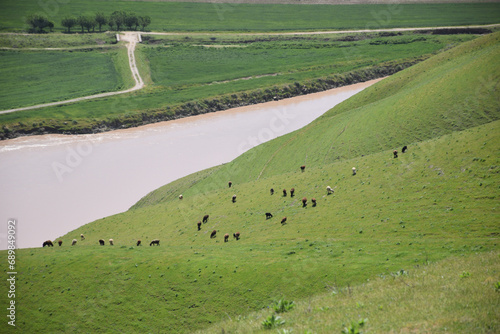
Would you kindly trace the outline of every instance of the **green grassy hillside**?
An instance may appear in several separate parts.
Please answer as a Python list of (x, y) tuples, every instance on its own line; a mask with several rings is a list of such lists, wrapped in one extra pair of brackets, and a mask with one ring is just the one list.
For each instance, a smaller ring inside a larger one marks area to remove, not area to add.
[[(480, 89), (474, 75), (495, 78), (499, 70), (489, 62), (498, 52), (498, 34), (473, 41), (464, 47), (436, 57), (386, 80), (335, 108), (303, 130), (256, 148), (229, 164), (186, 177), (153, 193), (127, 212), (95, 221), (61, 237), (63, 247), (18, 250), (18, 327), (24, 332), (138, 332), (183, 333), (208, 327), (215, 322), (267, 308), (274, 299), (306, 300), (331, 288), (345, 289), (384, 276), (455, 256), (498, 250), (498, 209), (500, 150), (500, 128), (498, 101)], [(460, 320), (466, 325), (456, 327), (458, 332), (469, 332), (470, 327), (485, 332), (499, 332), (498, 324), (491, 315), (476, 317), (476, 313), (491, 314), (487, 298), (476, 295), (471, 317)], [(330, 148), (318, 153), (316, 146), (325, 145), (320, 138), (340, 136), (353, 141), (352, 148), (336, 151)], [(396, 332), (407, 328), (426, 329), (428, 316), (410, 318), (412, 323), (394, 322)], [(397, 118), (378, 105), (390, 106), (390, 101), (406, 112)], [(300, 172), (304, 151), (313, 159), (322, 159)], [(409, 143), (409, 151), (393, 159), (392, 148)], [(430, 321), (433, 329), (448, 326), (437, 313)], [(241, 240), (223, 243), (223, 234), (241, 232)], [(280, 189), (296, 188), (295, 198), (281, 196)], [(97, 240), (114, 238), (115, 246), (99, 246)], [(198, 232), (196, 223), (207, 213), (211, 216)], [(378, 302), (383, 309), (392, 310), (392, 299)], [(231, 189), (227, 188), (228, 176), (240, 175)], [(377, 130), (385, 139), (375, 143), (370, 133)], [(431, 114), (415, 107), (422, 103), (433, 107)], [(87, 237), (75, 246), (69, 244), (82, 233)], [(360, 122), (366, 126), (355, 133), (348, 132)], [(340, 117), (347, 125), (335, 126), (334, 117)], [(147, 246), (155, 238), (161, 239), (161, 246)], [(499, 96), (494, 83), (486, 92)], [(240, 174), (224, 174), (228, 165)], [(457, 93), (470, 93), (467, 104)], [(327, 184), (336, 189), (334, 194), (326, 195)], [(282, 152), (287, 152), (292, 163), (288, 166)], [(362, 112), (372, 121), (369, 125), (364, 123)], [(357, 175), (351, 176), (352, 165), (358, 167)], [(141, 239), (145, 246), (135, 247), (136, 239)], [(372, 301), (361, 301), (362, 305), (372, 308)], [(265, 220), (265, 212), (271, 212), (275, 217)], [(308, 206), (302, 207), (302, 197), (308, 198)], [(1, 304), (6, 304), (6, 294), (0, 297)], [(401, 316), (414, 313), (409, 307)], [(271, 186), (278, 191), (273, 196), (269, 192)], [(215, 228), (217, 236), (211, 240), (210, 234)], [(460, 298), (460, 294), (450, 294), (447, 298)], [(288, 217), (285, 225), (280, 224), (282, 217)], [(233, 194), (237, 195), (236, 203), (230, 202)], [(316, 207), (310, 202), (313, 196), (317, 201)], [(182, 190), (184, 200), (176, 198)], [(497, 265), (498, 258), (488, 261)], [(379, 332), (389, 326), (383, 323)], [(498, 279), (497, 270), (491, 276)]]
[[(198, 183), (195, 187), (183, 190), (188, 195), (222, 187), (223, 183), (214, 183), (213, 179), (232, 181), (236, 184), (277, 175), (289, 171), (298, 171), (300, 165), (321, 166), (337, 161), (361, 156), (384, 150), (400, 149), (404, 145), (408, 145), (455, 131), (496, 120), (500, 117), (500, 102), (498, 98), (498, 84), (500, 76), (500, 67), (497, 60), (500, 56), (500, 33), (495, 33), (461, 45), (395, 75), (390, 78), (364, 90), (353, 99), (349, 99), (304, 128), (257, 147), (222, 167), (210, 178)], [(153, 193), (143, 200), (147, 202), (155, 202)]]
[[(359, 286), (340, 288), (336, 286), (330, 286), (327, 293), (305, 300), (295, 301), (293, 310), (279, 315), (285, 323), (277, 328), (282, 328), (281, 333), (345, 333), (344, 330), (357, 329), (367, 333), (416, 332), (489, 333), (497, 331), (500, 327), (499, 318), (500, 269), (499, 252), (493, 252), (464, 257), (454, 257), (425, 266), (408, 270), (403, 269), (388, 275), (382, 275)], [(272, 308), (244, 316), (225, 320), (199, 332), (205, 334), (218, 333), (270, 333), (261, 324), (274, 313)]]
[(499, 3), (422, 4), (360, 5), (279, 5), (239, 4), (183, 3), (152, 1), (131, 1), (117, 0), (101, 1), (95, 0), (49, 1), (27, 0), (21, 2), (14, 0), (5, 0), (1, 2), (0, 21), (0, 30), (9, 31), (21, 31), (28, 28), (23, 19), (31, 13), (42, 13), (55, 23), (55, 31), (63, 31), (60, 21), (67, 16), (92, 15), (96, 12), (102, 12), (108, 15), (117, 10), (135, 13), (140, 16), (149, 15), (153, 21), (148, 29), (155, 31), (287, 31), (339, 29), (368, 29), (402, 27), (418, 27), (498, 23), (500, 8)]

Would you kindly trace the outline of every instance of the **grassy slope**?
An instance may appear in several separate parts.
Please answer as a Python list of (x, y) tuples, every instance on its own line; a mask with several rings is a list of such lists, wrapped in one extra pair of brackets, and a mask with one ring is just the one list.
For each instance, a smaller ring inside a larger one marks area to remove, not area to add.
[[(130, 70), (126, 67), (121, 66), (121, 62), (127, 61), (126, 49), (104, 50), (87, 49), (79, 51), (0, 51), (0, 58), (3, 65), (0, 71), (0, 110), (58, 101), (105, 92), (119, 90), (130, 87)], [(54, 64), (57, 64), (57, 70), (54, 70)]]
[[(362, 329), (370, 333), (413, 332), (492, 333), (500, 328), (500, 309), (499, 288), (495, 286), (500, 280), (500, 264), (498, 252), (493, 252), (464, 257), (453, 257), (427, 266), (384, 275), (358, 286), (346, 288), (331, 287), (329, 292), (316, 297), (296, 302), (293, 311), (281, 315), (285, 323), (281, 328), (298, 333), (337, 333), (362, 319), (367, 320)], [(226, 332), (224, 333), (270, 333), (260, 324), (274, 312), (266, 310), (230, 320), (226, 320), (199, 332), (206, 334)]]
[(31, 0), (27, 1), (4, 0), (0, 13), (0, 30), (9, 31), (27, 29), (23, 18), (33, 12), (45, 13), (56, 25), (55, 31), (63, 31), (60, 21), (66, 16), (92, 15), (96, 12), (102, 12), (108, 15), (117, 10), (122, 10), (140, 15), (149, 15), (153, 19), (148, 29), (155, 31), (287, 31), (329, 29), (349, 29), (354, 28), (365, 29), (403, 27), (403, 26), (414, 27), (445, 25), (463, 25), (497, 23), (500, 15), (500, 5), (496, 3), (456, 4), (351, 5), (264, 5), (246, 4), (168, 3), (152, 1), (119, 1), (77, 0), (56, 2)]
[[(258, 180), (235, 183), (232, 189), (226, 189), (227, 179), (217, 168), (176, 182), (178, 187), (171, 194), (200, 178), (216, 185), (216, 190), (204, 194), (186, 191), (184, 200), (175, 199), (154, 205), (144, 202), (135, 209), (88, 224), (62, 237), (64, 244), (61, 249), (27, 249), (18, 251), (18, 290), (20, 303), (18, 310), (19, 327), (26, 332), (99, 332), (108, 331), (141, 332), (184, 332), (204, 327), (223, 318), (267, 307), (272, 299), (282, 296), (297, 300), (322, 292), (325, 287), (355, 285), (377, 276), (457, 255), (498, 249), (498, 191), (500, 156), (500, 120), (458, 132), (450, 122), (445, 136), (410, 145), (410, 150), (396, 159), (391, 158), (391, 148), (384, 148), (363, 157), (347, 158), (334, 163), (310, 164), (303, 174), (295, 167)], [(483, 61), (497, 38), (492, 36), (470, 43), (470, 62), (460, 62), (461, 53), (452, 53), (431, 63), (439, 69), (453, 62), (456, 69), (474, 64), (477, 72), (491, 66)], [(419, 103), (421, 92), (434, 81), (419, 81), (418, 73), (411, 72), (417, 77), (414, 85), (408, 80), (405, 89), (415, 88), (414, 98), (400, 103), (401, 108)], [(268, 195), (270, 186), (276, 189), (295, 187), (298, 195), (294, 198)], [(423, 128), (433, 127), (433, 115), (443, 113), (438, 102), (432, 115), (420, 114)], [(162, 240), (160, 247), (132, 247), (138, 237), (146, 242), (156, 237)], [(318, 198), (318, 207), (300, 207), (302, 196)], [(222, 242), (222, 234), (242, 232), (241, 241)], [(353, 98), (347, 105), (364, 105), (372, 92)], [(211, 217), (200, 232), (196, 232), (196, 222), (207, 212)], [(99, 238), (114, 238), (116, 245), (103, 247), (96, 245)], [(473, 325), (498, 331), (498, 323), (484, 324), (468, 318)], [(82, 232), (88, 238), (73, 248), (68, 243)], [(401, 76), (387, 79), (380, 87), (400, 84)], [(336, 113), (358, 115), (344, 112), (345, 104), (332, 110), (322, 121)], [(443, 95), (456, 79), (451, 74), (443, 84)], [(404, 139), (401, 132), (392, 131), (394, 146)], [(326, 196), (325, 185), (336, 187), (335, 195)], [(483, 99), (486, 104), (497, 114), (499, 109), (491, 100)], [(351, 166), (357, 166), (359, 171), (355, 178), (349, 174)], [(440, 74), (430, 67), (421, 67), (419, 71)], [(209, 239), (211, 229), (218, 229), (218, 238)], [(469, 91), (476, 88), (474, 81), (467, 77)], [(276, 217), (266, 221), (263, 214), (271, 211)], [(282, 216), (288, 216), (288, 224), (280, 226)], [(304, 138), (302, 151), (311, 149)], [(235, 192), (239, 197), (235, 204), (230, 199)], [(316, 131), (310, 130), (308, 136), (317, 136)], [(165, 189), (157, 193), (169, 197)], [(360, 138), (372, 139), (358, 132)], [(243, 161), (240, 168), (250, 168)]]
[[(342, 159), (357, 157), (382, 150), (399, 149), (403, 146), (498, 119), (500, 115), (500, 103), (498, 97), (498, 84), (500, 76), (500, 68), (497, 60), (500, 56), (500, 34), (496, 33), (464, 44), (399, 73), (384, 81), (361, 92), (356, 99), (350, 99), (324, 115), (317, 121), (297, 131), (262, 145), (220, 168), (214, 177), (223, 180), (232, 180), (235, 184), (279, 174), (285, 171), (298, 170), (300, 165), (320, 166)], [(183, 192), (189, 194), (201, 192), (223, 186), (208, 179)]]
[[(403, 268), (407, 269), (450, 256), (497, 249), (499, 228), (496, 222), (500, 157), (500, 123), (496, 122), (412, 146), (410, 151), (395, 161), (387, 151), (310, 170), (305, 173), (290, 172), (270, 179), (238, 185), (233, 189), (225, 189), (132, 211), (103, 219), (82, 227), (62, 237), (63, 248), (20, 250), (18, 256), (19, 327), (28, 332), (52, 331), (98, 332), (116, 330), (127, 332), (184, 332), (206, 326), (227, 316), (233, 316), (266, 307), (272, 299), (281, 296), (297, 300), (324, 291), (325, 287), (355, 285), (381, 274), (385, 275)], [(294, 199), (268, 195), (269, 186), (295, 186), (298, 194)], [(132, 247), (137, 237), (147, 242), (155, 237), (162, 240), (161, 247)], [(317, 197), (319, 206), (303, 208), (299, 204), (301, 196)], [(221, 235), (237, 231), (242, 232), (242, 239), (224, 244)], [(212, 216), (200, 232), (196, 232), (196, 223), (206, 212)], [(115, 240), (115, 246), (99, 247), (96, 240), (111, 237)], [(324, 184), (336, 185), (336, 195), (325, 196)], [(74, 247), (68, 244), (82, 232), (87, 239)], [(359, 166), (360, 172), (354, 178), (349, 175), (352, 164)], [(215, 239), (208, 238), (211, 229), (217, 229), (219, 234)], [(263, 214), (272, 211), (276, 217), (266, 221)], [(229, 200), (233, 193), (238, 194), (239, 200), (234, 204)], [(288, 225), (280, 226), (279, 219), (288, 216)]]

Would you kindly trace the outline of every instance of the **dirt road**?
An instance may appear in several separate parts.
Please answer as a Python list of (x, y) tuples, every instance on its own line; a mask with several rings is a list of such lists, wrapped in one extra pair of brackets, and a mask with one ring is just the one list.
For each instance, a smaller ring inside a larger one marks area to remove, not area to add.
[(92, 95), (61, 101), (31, 106), (0, 111), (0, 115), (1, 114), (9, 113), (17, 111), (28, 110), (70, 103), (110, 96), (121, 94), (129, 93), (140, 89), (144, 87), (143, 81), (138, 71), (134, 53), (137, 42), (138, 42), (139, 34), (138, 32), (125, 32), (120, 35), (120, 40), (128, 42), (127, 47), (128, 52), (129, 64), (135, 82), (135, 86), (129, 89), (121, 91), (115, 92), (110, 92)]
[[(122, 91), (102, 93), (73, 99), (25, 107), (0, 111), (0, 114), (10, 113), (18, 111), (36, 109), (45, 107), (65, 104), (104, 97), (128, 93), (138, 90), (144, 87), (144, 83), (137, 68), (135, 57), (135, 51), (136, 45), (139, 41), (139, 35), (209, 35), (214, 36), (214, 33), (179, 33), (157, 32), (122, 32), (120, 35), (120, 40), (128, 42), (127, 47), (128, 51), (129, 65), (136, 84), (132, 88)], [(325, 34), (359, 33), (370, 32), (386, 32), (413, 31), (435, 29), (452, 29), (475, 28), (491, 28), (500, 26), (500, 24), (493, 24), (489, 25), (442, 27), (403, 28), (381, 29), (368, 30), (370, 29), (358, 30), (328, 31), (294, 32), (264, 33), (245, 33), (239, 35), (302, 35)]]

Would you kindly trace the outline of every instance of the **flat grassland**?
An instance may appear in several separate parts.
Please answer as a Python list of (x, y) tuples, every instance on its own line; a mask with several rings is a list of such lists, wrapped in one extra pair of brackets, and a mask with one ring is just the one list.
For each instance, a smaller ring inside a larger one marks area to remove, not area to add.
[(103, 50), (96, 50), (89, 49), (74, 51), (18, 51), (6, 50), (0, 51), (0, 60), (2, 64), (0, 71), (0, 110), (15, 108), (63, 100), (110, 91), (114, 91), (128, 88), (131, 74), (127, 69), (119, 66), (127, 57), (125, 49)]
[(312, 5), (238, 4), (189, 3), (134, 1), (121, 1), (117, 0), (105, 1), (92, 0), (48, 1), (29, 0), (20, 2), (15, 0), (2, 1), (2, 9), (0, 13), (0, 31), (24, 31), (27, 27), (23, 19), (31, 13), (38, 12), (45, 14), (56, 24), (55, 31), (64, 31), (60, 23), (63, 18), (69, 15), (78, 16), (82, 14), (91, 15), (96, 12), (102, 12), (108, 15), (117, 10), (122, 10), (140, 15), (148, 15), (153, 19), (148, 29), (152, 31), (292, 31), (317, 30), (368, 29), (384, 28), (465, 25), (497, 23), (500, 16), (500, 3), (422, 4)]
[[(127, 127), (142, 124), (156, 118), (163, 119), (181, 117), (172, 108), (185, 103), (200, 103), (210, 105), (212, 99), (239, 94), (252, 94), (284, 97), (281, 87), (300, 85), (303, 94), (318, 89), (315, 79), (326, 79), (352, 71), (367, 71), (378, 66), (396, 68), (399, 64), (416, 62), (432, 54), (474, 38), (474, 35), (438, 35), (407, 33), (375, 33), (367, 34), (296, 36), (253, 36), (237, 37), (230, 35), (221, 35), (216, 38), (207, 36), (168, 36), (144, 35), (144, 45), (140, 45), (136, 52), (140, 70), (148, 86), (143, 90), (128, 94), (54, 107), (49, 107), (0, 115), (1, 131), (28, 132), (35, 130), (42, 123), (44, 128), (55, 132), (72, 131), (92, 132), (103, 123), (113, 127), (114, 120)], [(122, 77), (128, 77), (129, 71), (124, 58), (117, 57), (123, 62)], [(200, 113), (191, 107), (185, 113)], [(143, 115), (141, 119), (134, 118), (138, 111)], [(15, 81), (6, 81), (5, 85), (15, 85)], [(16, 104), (29, 103), (21, 98)], [(368, 81), (372, 74), (363, 74)], [(234, 106), (242, 102), (231, 102)], [(378, 76), (384, 75), (383, 70)]]

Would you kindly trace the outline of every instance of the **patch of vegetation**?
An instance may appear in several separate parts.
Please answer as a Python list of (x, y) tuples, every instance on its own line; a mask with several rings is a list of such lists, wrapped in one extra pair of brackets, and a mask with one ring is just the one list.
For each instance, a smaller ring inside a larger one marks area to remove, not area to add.
[[(125, 49), (117, 50), (100, 50), (86, 49), (75, 51), (0, 51), (0, 57), (3, 65), (0, 71), (0, 110), (4, 110), (19, 107), (62, 100), (110, 91), (120, 90), (128, 86), (130, 74), (127, 57)], [(126, 62), (126, 67), (120, 66), (121, 58)]]
[[(15, 0), (4, 0), (2, 4), (2, 10), (0, 14), (1, 31), (21, 31), (27, 29), (23, 18), (32, 13), (42, 12), (58, 25), (64, 17), (93, 16), (95, 12), (112, 13), (117, 10), (134, 13), (138, 16), (151, 16), (151, 24), (149, 28), (153, 31), (306, 31), (318, 30), (367, 29), (405, 27), (425, 27), (484, 24), (498, 23), (500, 15), (500, 3), (402, 4), (320, 5), (293, 5), (204, 3), (147, 1), (124, 1), (72, 0), (72, 2), (27, 0), (21, 3)], [(54, 30), (63, 32), (66, 28), (59, 26)]]

